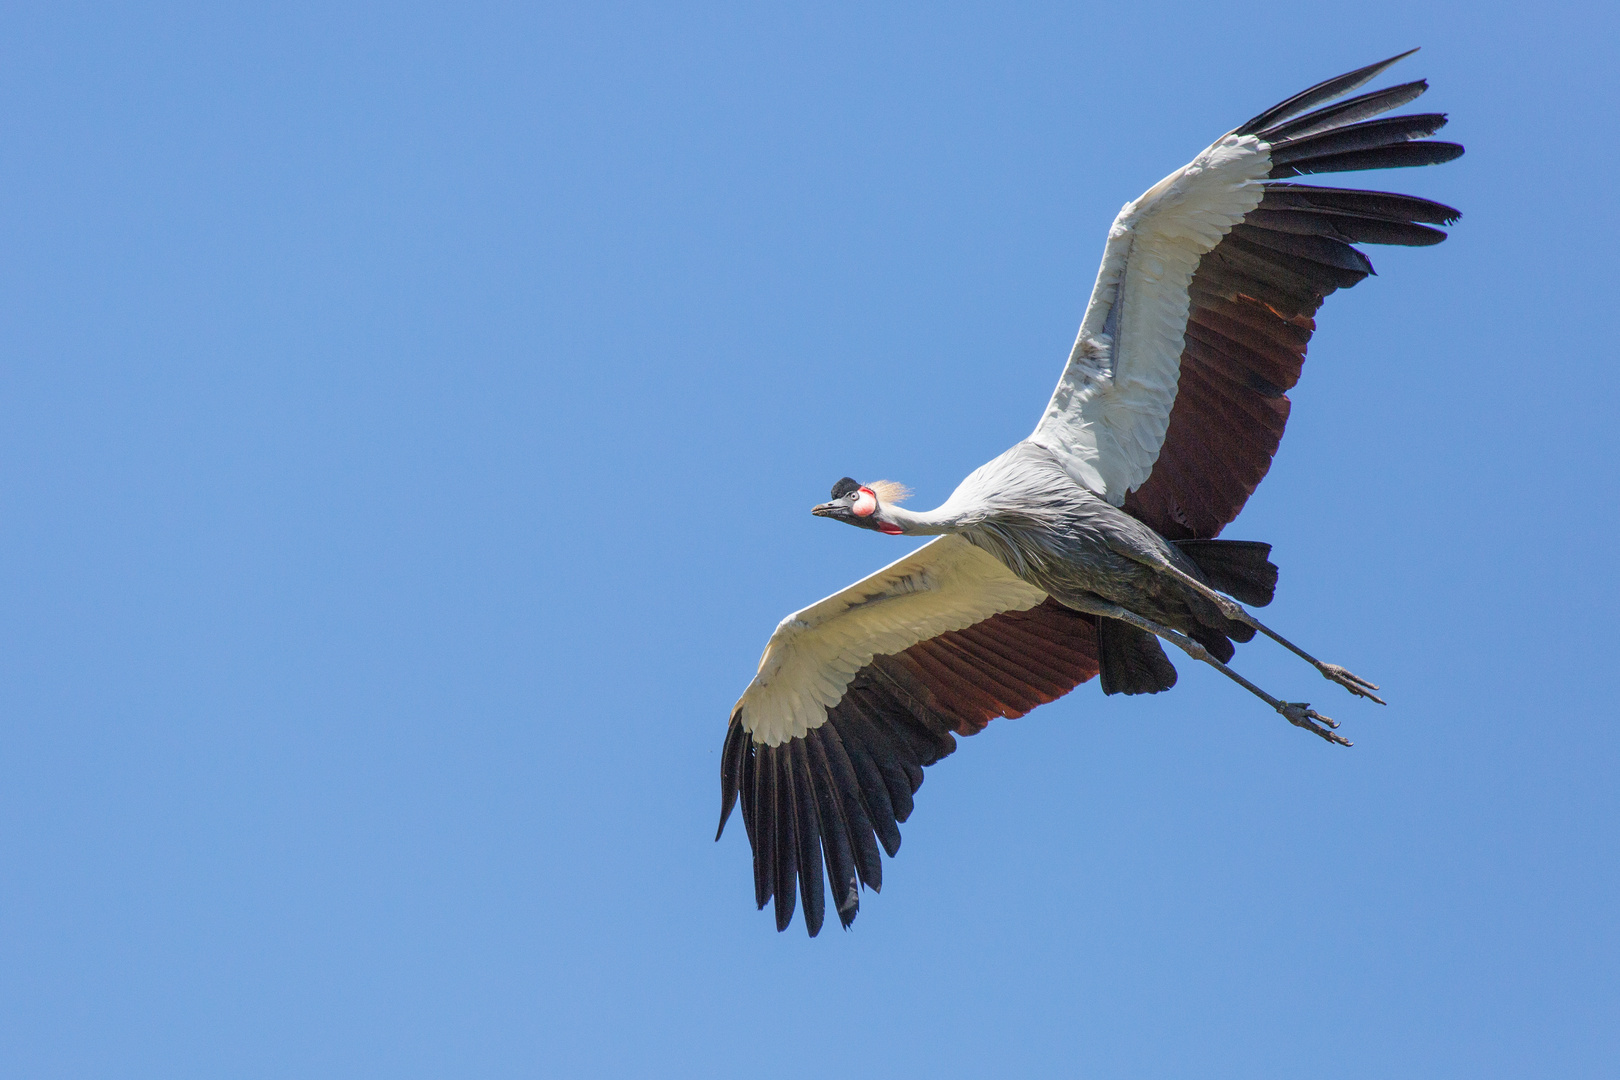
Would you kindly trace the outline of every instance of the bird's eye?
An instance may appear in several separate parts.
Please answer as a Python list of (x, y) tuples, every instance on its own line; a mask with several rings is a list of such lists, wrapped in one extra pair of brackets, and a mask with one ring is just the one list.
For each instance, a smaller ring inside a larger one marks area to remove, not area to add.
[(871, 515), (877, 509), (877, 500), (873, 492), (865, 488), (859, 488), (855, 494), (855, 498), (852, 507), (852, 511), (856, 516), (863, 517)]

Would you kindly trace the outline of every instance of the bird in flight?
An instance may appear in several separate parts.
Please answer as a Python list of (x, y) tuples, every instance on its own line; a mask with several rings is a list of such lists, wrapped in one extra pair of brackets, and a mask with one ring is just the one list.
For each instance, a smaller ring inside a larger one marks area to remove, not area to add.
[(1374, 273), (1358, 243), (1422, 246), (1439, 243), (1460, 212), (1420, 197), (1290, 182), (1297, 175), (1440, 164), (1462, 155), (1462, 145), (1428, 139), (1447, 122), (1443, 113), (1384, 116), (1427, 90), (1423, 79), (1333, 102), (1377, 77), (1404, 54), (1315, 85), (1240, 125), (1122, 209), (1109, 231), (1095, 286), (1057, 388), (1031, 436), (971, 473), (937, 510), (911, 512), (900, 484), (840, 479), (814, 514), (885, 534), (936, 538), (876, 573), (782, 620), (733, 713), (721, 752), (721, 834), (737, 800), (753, 854), (755, 898), (760, 909), (773, 900), (778, 931), (791, 924), (797, 891), (811, 937), (823, 926), (827, 884), (844, 928), (857, 916), (861, 887), (882, 888), (881, 848), (893, 858), (926, 768), (997, 717), (1019, 717), (1097, 675), (1104, 695), (1163, 692), (1178, 678), (1161, 641), (1221, 671), (1297, 727), (1346, 747), (1334, 721), (1306, 704), (1276, 698), (1229, 667), (1235, 643), (1270, 636), (1353, 695), (1380, 703), (1377, 686), (1286, 641), (1246, 610), (1270, 603), (1278, 576), (1266, 543), (1216, 539), (1265, 476), (1283, 433), (1317, 310), (1326, 296)]

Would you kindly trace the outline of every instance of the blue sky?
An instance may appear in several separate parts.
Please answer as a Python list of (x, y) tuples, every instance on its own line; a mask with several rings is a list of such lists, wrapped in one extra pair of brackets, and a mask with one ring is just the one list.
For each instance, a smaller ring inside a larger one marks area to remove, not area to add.
[[(1281, 12), (1267, 5), (350, 5), (10, 5), (0, 51), (0, 1058), (15, 1077), (1047, 1076), (1598, 1077), (1620, 1060), (1620, 754), (1613, 732), (1617, 375), (1614, 5), (1362, 5)], [(809, 516), (840, 475), (902, 479), (926, 506), (1033, 426), (1071, 342), (1112, 214), (1223, 131), (1308, 83), (1422, 44), (1391, 76), (1428, 78), (1468, 155), (1452, 165), (1355, 179), (1452, 203), (1466, 216), (1441, 248), (1370, 250), (1381, 275), (1328, 302), (1275, 468), (1228, 536), (1269, 540), (1283, 573), (1271, 625), (1386, 687), (1389, 708), (1353, 701), (1265, 642), (1241, 648), (1236, 664), (1262, 685), (1340, 717), (1356, 748), (1330, 749), (1190, 662), (1171, 694), (1106, 701), (1093, 683), (1021, 720), (999, 722), (929, 773), (900, 853), (851, 932), (777, 933), (754, 905), (742, 830), (712, 842), (726, 713), (778, 618), (889, 561), (908, 545)]]

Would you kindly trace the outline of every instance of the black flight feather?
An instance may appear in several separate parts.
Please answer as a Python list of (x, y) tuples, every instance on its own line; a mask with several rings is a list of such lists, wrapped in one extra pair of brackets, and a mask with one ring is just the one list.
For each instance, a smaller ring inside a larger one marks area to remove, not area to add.
[(1305, 174), (1427, 166), (1451, 161), (1464, 154), (1464, 147), (1458, 144), (1440, 141), (1419, 141), (1403, 143), (1372, 149), (1315, 157), (1274, 167), (1268, 175), (1273, 179)]
[(798, 860), (801, 899), (806, 929), (811, 937), (817, 936), (824, 922), (825, 891), (822, 870), (822, 835), (806, 739), (796, 738), (786, 744), (793, 770), (795, 790), (795, 823), (798, 840)]
[(763, 909), (775, 893), (776, 801), (775, 762), (772, 748), (756, 745), (754, 750), (755, 802), (755, 836), (754, 859), (757, 908)]
[(1426, 138), (1445, 126), (1448, 121), (1444, 113), (1406, 115), (1372, 120), (1335, 128), (1305, 137), (1273, 144), (1269, 153), (1273, 167), (1330, 155), (1381, 148)]
[(741, 724), (740, 709), (731, 718), (721, 755), (722, 809), (715, 839), (719, 840), (737, 799), (742, 769), (742, 758), (745, 753), (750, 737)]
[(1366, 276), (1286, 255), (1252, 243), (1241, 236), (1228, 234), (1214, 253), (1249, 274), (1300, 296), (1318, 298), (1332, 292), (1338, 287), (1354, 285)]
[(1232, 228), (1232, 233), (1257, 245), (1300, 258), (1345, 270), (1358, 275), (1358, 279), (1376, 273), (1367, 256), (1341, 241), (1313, 235), (1275, 231), (1252, 224), (1247, 219)]
[(784, 744), (770, 748), (775, 781), (774, 785), (776, 798), (775, 814), (776, 834), (774, 878), (775, 892), (775, 918), (778, 931), (782, 931), (790, 924), (795, 908), (796, 896), (798, 846), (795, 831), (795, 791), (791, 760)]
[(741, 774), (739, 780), (739, 790), (743, 819), (751, 851), (756, 851), (756, 825), (758, 811), (756, 797), (756, 751), (751, 737), (745, 740), (741, 762)]
[(1261, 140), (1274, 144), (1289, 139), (1296, 139), (1373, 117), (1408, 103), (1422, 95), (1429, 88), (1425, 79), (1412, 82), (1369, 93), (1315, 111), (1256, 133)]
[(912, 782), (912, 771), (920, 778), (921, 768), (910, 755), (910, 750), (894, 736), (888, 724), (883, 722), (876, 711), (866, 708), (863, 694), (852, 692), (846, 696), (849, 727), (868, 750), (869, 759), (881, 775), (891, 806), (893, 820), (903, 823), (913, 810), (912, 794), (920, 784)]
[[(838, 800), (848, 826), (848, 833), (858, 875), (867, 887), (880, 891), (882, 876), (881, 860), (873, 833), (873, 824), (861, 783), (837, 724), (829, 717), (828, 723), (818, 731)], [(882, 794), (886, 828), (895, 829), (881, 779), (873, 769), (873, 781)], [(896, 849), (898, 845), (898, 831), (895, 830)]]
[(1250, 211), (1245, 217), (1243, 224), (1296, 235), (1324, 237), (1344, 243), (1367, 243), (1410, 246), (1427, 246), (1439, 243), (1447, 237), (1446, 233), (1428, 226), (1326, 210), (1275, 210), (1265, 208)]
[(847, 929), (858, 910), (859, 887), (853, 858), (848, 822), (844, 814), (826, 751), (825, 738), (827, 726), (807, 733), (806, 742), (824, 853), (828, 883), (831, 887), (834, 907), (842, 926)]
[(1268, 183), (1260, 205), (1260, 209), (1297, 209), (1331, 211), (1402, 222), (1421, 222), (1439, 225), (1451, 225), (1461, 218), (1460, 210), (1433, 201), (1413, 196), (1385, 192), (1334, 188), (1283, 182)]
[(1325, 81), (1297, 94), (1267, 110), (1236, 129), (1234, 133), (1240, 135), (1253, 134), (1356, 89), (1377, 76), (1390, 66), (1419, 50), (1413, 49), (1385, 60)]

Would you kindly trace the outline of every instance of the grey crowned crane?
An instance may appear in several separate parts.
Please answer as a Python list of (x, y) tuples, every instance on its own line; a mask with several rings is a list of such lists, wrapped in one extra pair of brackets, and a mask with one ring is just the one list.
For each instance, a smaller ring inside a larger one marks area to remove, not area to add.
[(846, 929), (858, 913), (860, 887), (881, 888), (880, 847), (893, 858), (926, 768), (997, 717), (1018, 717), (1098, 675), (1104, 694), (1159, 693), (1177, 681), (1161, 640), (1218, 669), (1301, 729), (1346, 746), (1335, 722), (1307, 705), (1275, 698), (1227, 666), (1237, 643), (1265, 633), (1354, 695), (1377, 701), (1375, 685), (1306, 653), (1261, 624), (1245, 607), (1269, 603), (1278, 577), (1265, 543), (1216, 539), (1265, 476), (1283, 433), (1317, 310), (1327, 295), (1374, 273), (1356, 244), (1438, 244), (1459, 211), (1412, 196), (1289, 182), (1297, 175), (1438, 164), (1460, 156), (1463, 146), (1426, 139), (1447, 122), (1443, 113), (1385, 116), (1428, 88), (1421, 79), (1327, 105), (1371, 80), (1407, 53), (1313, 86), (1233, 130), (1122, 209), (1110, 229), (1095, 286), (1058, 386), (1032, 435), (968, 476), (941, 507), (921, 514), (902, 508), (903, 487), (841, 479), (813, 513), (886, 534), (938, 537), (873, 575), (782, 620), (731, 717), (721, 759), (721, 832), (740, 795), (760, 909), (774, 898), (777, 929), (790, 924), (798, 891), (810, 935), (818, 934), (825, 916), (824, 862), (837, 916)]

